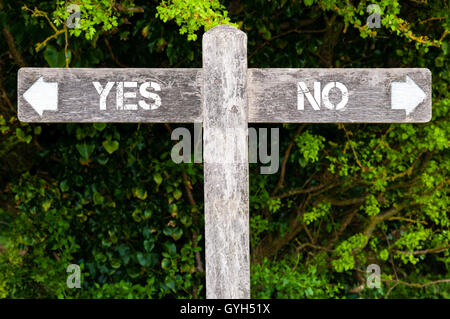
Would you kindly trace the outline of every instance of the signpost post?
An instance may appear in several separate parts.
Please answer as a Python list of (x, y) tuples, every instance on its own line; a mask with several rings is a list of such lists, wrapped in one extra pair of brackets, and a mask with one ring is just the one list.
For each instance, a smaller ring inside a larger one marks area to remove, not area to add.
[(221, 25), (206, 32), (203, 38), (203, 69), (77, 69), (21, 68), (18, 75), (18, 112), (20, 120), (26, 122), (178, 122), (203, 122), (204, 135), (205, 226), (206, 290), (207, 298), (250, 298), (249, 203), (248, 150), (248, 123), (342, 123), (346, 122), (383, 123), (403, 123), (426, 122), (431, 119), (431, 73), (426, 69), (247, 69), (247, 38), (245, 33), (231, 26)]

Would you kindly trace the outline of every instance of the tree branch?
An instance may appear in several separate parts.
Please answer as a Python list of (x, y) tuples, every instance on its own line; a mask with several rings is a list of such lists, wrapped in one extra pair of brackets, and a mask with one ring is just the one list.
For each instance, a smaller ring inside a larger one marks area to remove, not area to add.
[(299, 136), (306, 126), (306, 124), (303, 124), (298, 128), (294, 134), (294, 136), (285, 152), (283, 159), (280, 176), (280, 178), (275, 188), (272, 193), (272, 196), (276, 194), (283, 185), (285, 176), (287, 162), (293, 147), (294, 146), (296, 137)]
[(10, 53), (15, 63), (16, 64), (20, 67), (25, 67), (26, 63), (21, 54), (19, 50), (17, 49), (13, 35), (11, 33), (7, 27), (2, 28), (2, 33), (8, 46), (9, 53)]
[(105, 43), (109, 53), (113, 61), (119, 66), (123, 68), (127, 68), (127, 66), (121, 63), (115, 56), (112, 49), (108, 39), (105, 36), (104, 41)]
[[(197, 205), (191, 190), (192, 189), (192, 185), (185, 170), (182, 170), (182, 176), (184, 183), (185, 189), (188, 199), (189, 202), (191, 206), (196, 207)], [(204, 273), (205, 272), (200, 252), (196, 251), (198, 252), (195, 252), (196, 266), (196, 271)], [(198, 235), (196, 231), (192, 231), (192, 239), (194, 247), (197, 247), (197, 243)], [(192, 215), (194, 224), (198, 224), (198, 216), (197, 212), (192, 212)], [(170, 134), (172, 134), (172, 130), (169, 123), (165, 123), (165, 125)]]
[[(20, 67), (24, 67), (27, 65), (26, 64), (19, 50), (17, 49), (14, 38), (7, 26), (6, 26), (2, 29), (2, 33), (8, 46), (8, 50), (16, 64)], [(3, 11), (4, 8), (2, 0), (0, 0), (0, 11)]]
[(409, 252), (410, 251), (401, 251), (397, 250), (394, 252), (408, 255), (422, 255), (430, 253), (438, 253), (446, 251), (450, 248), (450, 245), (449, 245), (445, 247), (439, 247), (422, 250)]

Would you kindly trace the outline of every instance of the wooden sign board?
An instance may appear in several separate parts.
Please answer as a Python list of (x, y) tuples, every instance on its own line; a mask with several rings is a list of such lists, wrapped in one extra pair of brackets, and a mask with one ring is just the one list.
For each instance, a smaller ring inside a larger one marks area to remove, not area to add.
[[(427, 69), (248, 69), (247, 91), (248, 97), (248, 123), (352, 123), (389, 123), (428, 122), (431, 118), (431, 72)], [(203, 69), (87, 69), (23, 68), (19, 70), (18, 83), (19, 119), (25, 122), (203, 122), (201, 98), (203, 81)]]
[(143, 68), (131, 69), (45, 68), (21, 68), (18, 73), (18, 115), (20, 120), (24, 122), (129, 122), (133, 123), (150, 122), (200, 122), (202, 118), (201, 97), (202, 73), (201, 69), (147, 69)]
[(249, 122), (298, 123), (349, 123), (353, 122), (364, 123), (385, 123), (428, 122), (431, 118), (431, 72), (427, 69), (421, 68), (394, 68), (392, 69), (250, 69), (248, 83), (249, 107)]

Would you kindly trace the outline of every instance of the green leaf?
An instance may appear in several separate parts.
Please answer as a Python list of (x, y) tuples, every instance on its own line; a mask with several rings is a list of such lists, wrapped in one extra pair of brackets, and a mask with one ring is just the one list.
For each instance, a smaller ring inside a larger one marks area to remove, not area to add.
[(155, 245), (153, 241), (149, 240), (144, 240), (144, 247), (147, 252), (151, 252), (154, 249)]
[(25, 142), (28, 144), (31, 142), (32, 138), (32, 136), (31, 135), (27, 135), (22, 129), (18, 128), (16, 128), (16, 136), (20, 141)]
[[(58, 51), (55, 47), (51, 45), (47, 45), (44, 52), (44, 58), (47, 62), (50, 67), (60, 68), (66, 66), (66, 59), (64, 49)], [(68, 52), (69, 64), (71, 60), (71, 51), (68, 51)]]
[(110, 154), (114, 153), (119, 147), (119, 142), (114, 140), (110, 141), (109, 140), (105, 140), (102, 144), (106, 151)]
[(95, 205), (99, 205), (103, 204), (104, 200), (104, 198), (99, 192), (95, 192), (93, 196), (93, 200)]
[(149, 218), (152, 216), (152, 212), (149, 210), (145, 210), (144, 213), (144, 217)]
[(180, 228), (175, 228), (172, 232), (172, 237), (175, 241), (176, 240), (180, 239), (183, 234), (183, 230)]
[(447, 55), (449, 46), (449, 43), (444, 41), (442, 44), (442, 48), (444, 55)]
[(138, 252), (136, 256), (139, 264), (144, 267), (151, 267), (156, 265), (158, 261), (158, 255), (155, 253), (146, 253)]
[(68, 182), (66, 178), (65, 180), (61, 181), (60, 186), (61, 191), (63, 192), (67, 192), (69, 189)]
[(163, 179), (162, 178), (160, 174), (158, 173), (157, 173), (153, 175), (153, 178), (155, 182), (158, 186), (161, 184)]
[(118, 251), (121, 258), (125, 265), (130, 261), (130, 257), (131, 251), (130, 247), (125, 245), (120, 245), (115, 249)]
[(167, 277), (166, 283), (167, 287), (168, 287), (173, 291), (175, 292), (176, 288), (175, 283), (172, 279), (168, 279)]
[(386, 261), (388, 259), (389, 255), (389, 253), (387, 249), (383, 249), (380, 253), (379, 255), (380, 259), (383, 259), (381, 260)]
[(40, 126), (36, 126), (34, 129), (34, 134), (36, 135), (40, 135), (42, 131), (42, 127)]
[(48, 211), (51, 206), (52, 202), (52, 200), (48, 199), (46, 199), (46, 200), (42, 202), (42, 206), (45, 211)]
[(177, 201), (180, 197), (181, 199), (182, 193), (179, 189), (178, 189), (176, 189), (173, 194), (174, 197)]
[(97, 156), (97, 162), (101, 165), (106, 165), (108, 163), (109, 159), (108, 155), (104, 154), (106, 153), (102, 153)]
[(172, 237), (172, 232), (173, 232), (172, 228), (168, 226), (166, 226), (163, 230), (163, 232), (165, 235), (170, 237), (171, 235)]
[(121, 264), (120, 260), (116, 258), (114, 258), (111, 260), (111, 264), (112, 268), (116, 269), (120, 268)]
[(93, 126), (96, 130), (101, 131), (103, 131), (106, 126), (106, 123), (94, 123)]
[(171, 263), (170, 259), (166, 258), (164, 258), (161, 263), (161, 267), (166, 270), (167, 269), (170, 267)]
[(138, 252), (136, 256), (139, 264), (144, 267), (146, 267), (150, 266), (151, 262), (151, 258), (150, 254), (146, 254), (141, 252)]
[(137, 187), (133, 189), (133, 195), (137, 198), (143, 200), (145, 200), (147, 197), (147, 192), (144, 188), (138, 187)]
[(145, 227), (142, 232), (144, 237), (147, 238), (149, 238), (151, 234), (151, 229), (147, 227)]
[(76, 144), (76, 147), (81, 156), (83, 160), (87, 161), (93, 152), (95, 148), (95, 145), (93, 144), (88, 144), (85, 142), (81, 143), (83, 144)]
[(169, 253), (173, 255), (176, 254), (176, 247), (174, 243), (167, 241), (164, 244), (164, 245), (167, 251), (169, 251)]

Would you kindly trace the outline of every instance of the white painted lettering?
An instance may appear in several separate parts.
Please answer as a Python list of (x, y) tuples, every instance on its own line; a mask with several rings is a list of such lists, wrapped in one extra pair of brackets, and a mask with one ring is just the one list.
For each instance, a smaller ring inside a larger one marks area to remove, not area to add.
[(100, 96), (100, 110), (106, 110), (106, 100), (109, 93), (114, 85), (115, 82), (108, 82), (104, 89), (102, 86), (99, 82), (92, 82), (97, 91)]
[[(137, 88), (137, 82), (124, 82), (123, 86), (125, 87), (123, 88)], [(124, 110), (137, 110), (137, 104), (125, 104), (124, 106)], [(132, 92), (128, 91), (130, 92), (124, 92), (123, 97), (124, 95), (124, 99), (128, 98), (136, 98), (136, 92)]]
[(155, 93), (147, 91), (147, 89), (151, 86), (154, 90), (158, 92), (162, 90), (161, 89), (158, 83), (152, 82), (146, 82), (141, 85), (139, 90), (142, 97), (150, 99), (153, 99), (155, 102), (151, 104), (150, 105), (143, 100), (138, 101), (140, 107), (141, 107), (145, 110), (149, 110), (149, 109), (153, 110), (158, 109), (161, 105), (161, 99), (159, 95)]

